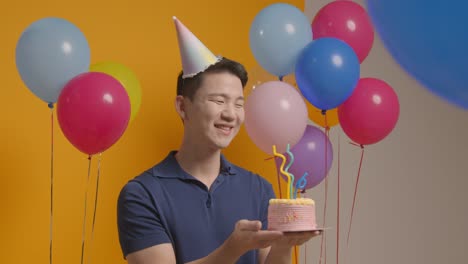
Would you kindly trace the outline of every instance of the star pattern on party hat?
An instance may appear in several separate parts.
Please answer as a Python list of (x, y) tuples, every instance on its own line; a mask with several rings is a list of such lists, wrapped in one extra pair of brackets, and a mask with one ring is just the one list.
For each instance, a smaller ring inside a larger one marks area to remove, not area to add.
[(222, 56), (215, 56), (193, 33), (179, 20), (174, 16), (173, 19), (175, 24), (179, 46), (180, 54), (182, 62), (183, 72), (183, 78), (187, 78), (195, 76), (199, 73), (203, 72), (210, 66), (215, 64), (221, 60)]

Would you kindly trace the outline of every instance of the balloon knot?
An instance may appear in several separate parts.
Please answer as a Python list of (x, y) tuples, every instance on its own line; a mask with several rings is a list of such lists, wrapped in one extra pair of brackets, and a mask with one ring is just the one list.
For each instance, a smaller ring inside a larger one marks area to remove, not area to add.
[(326, 115), (326, 111), (328, 110), (321, 110), (321, 113), (322, 115)]
[(54, 103), (48, 103), (48, 107), (51, 109), (55, 108), (54, 107)]

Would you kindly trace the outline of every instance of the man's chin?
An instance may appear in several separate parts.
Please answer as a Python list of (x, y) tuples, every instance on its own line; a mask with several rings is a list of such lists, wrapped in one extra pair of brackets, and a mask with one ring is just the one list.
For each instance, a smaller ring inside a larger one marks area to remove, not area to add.
[(227, 141), (229, 142), (217, 142), (216, 147), (220, 149), (224, 149), (228, 147), (231, 143), (231, 141)]
[(228, 144), (225, 144), (217, 145), (218, 148), (222, 150), (223, 149), (227, 148), (229, 146), (229, 142)]

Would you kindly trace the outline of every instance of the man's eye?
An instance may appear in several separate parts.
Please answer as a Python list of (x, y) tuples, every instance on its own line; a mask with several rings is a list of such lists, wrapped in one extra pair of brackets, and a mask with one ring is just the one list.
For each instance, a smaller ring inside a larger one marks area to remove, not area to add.
[(244, 106), (243, 104), (236, 104), (236, 107), (241, 108), (245, 107)]

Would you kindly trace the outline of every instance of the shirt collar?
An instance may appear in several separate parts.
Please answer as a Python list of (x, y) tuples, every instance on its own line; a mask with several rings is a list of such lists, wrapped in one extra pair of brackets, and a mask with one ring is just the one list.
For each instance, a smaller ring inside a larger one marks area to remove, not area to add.
[[(176, 160), (175, 155), (178, 151), (171, 151), (162, 162), (157, 165), (153, 167), (152, 171), (154, 176), (162, 178), (168, 178), (189, 179), (193, 179), (193, 176), (184, 171)], [(221, 154), (221, 167), (220, 174), (230, 175), (234, 175), (237, 173), (237, 169), (225, 158), (223, 154)]]

